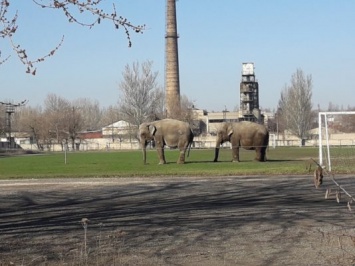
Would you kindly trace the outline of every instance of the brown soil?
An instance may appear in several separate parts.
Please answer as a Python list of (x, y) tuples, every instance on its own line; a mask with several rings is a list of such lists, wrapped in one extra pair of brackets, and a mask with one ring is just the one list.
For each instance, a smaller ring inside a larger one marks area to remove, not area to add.
[[(270, 265), (353, 265), (355, 257), (354, 234), (354, 214), (347, 209), (347, 200), (343, 199), (338, 204), (332, 195), (327, 201), (323, 196), (326, 188), (336, 188), (329, 179), (325, 179), (321, 189), (314, 189), (312, 176), (282, 176), (274, 177), (266, 176), (258, 177), (145, 178), (73, 179), (0, 181), (0, 265)], [(341, 177), (338, 182), (349, 188), (353, 179), (349, 177)], [(86, 230), (82, 221), (83, 217), (89, 219)]]

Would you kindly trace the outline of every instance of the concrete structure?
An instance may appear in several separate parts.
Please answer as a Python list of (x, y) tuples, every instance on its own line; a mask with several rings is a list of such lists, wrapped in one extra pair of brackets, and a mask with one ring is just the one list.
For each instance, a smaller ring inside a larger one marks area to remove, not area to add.
[(255, 78), (254, 63), (242, 63), (242, 79), (240, 85), (240, 110), (242, 114), (242, 118), (239, 120), (244, 120), (262, 123), (262, 119), (261, 114), (259, 107), (259, 86), (257, 81)]
[(176, 8), (176, 0), (167, 0), (166, 19), (166, 33), (165, 40), (166, 38), (165, 57), (165, 76), (166, 98), (166, 116), (169, 118), (174, 118), (174, 114), (179, 113), (180, 109), (180, 92), (179, 71), (178, 48), (178, 35), (177, 31)]
[(207, 132), (210, 134), (214, 135), (221, 124), (221, 123), (226, 122), (238, 122), (240, 118), (240, 113), (241, 112), (237, 111), (230, 112), (226, 110), (225, 110), (221, 112), (215, 112), (207, 113)]

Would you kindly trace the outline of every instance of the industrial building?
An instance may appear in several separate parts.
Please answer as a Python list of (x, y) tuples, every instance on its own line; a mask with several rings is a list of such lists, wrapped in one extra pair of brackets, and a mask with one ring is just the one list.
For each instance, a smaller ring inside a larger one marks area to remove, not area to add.
[(240, 85), (240, 109), (241, 115), (239, 120), (243, 120), (256, 122), (261, 123), (263, 122), (259, 106), (259, 86), (257, 81), (255, 77), (254, 63), (242, 63), (242, 77)]
[(200, 125), (198, 126), (202, 132), (214, 134), (219, 126), (223, 122), (229, 122), (250, 121), (258, 123), (264, 123), (264, 115), (261, 113), (259, 105), (259, 85), (256, 79), (255, 74), (254, 63), (247, 62), (249, 63), (242, 63), (242, 69), (240, 87), (240, 107), (238, 111), (229, 111), (225, 108), (222, 112), (208, 112), (204, 110), (195, 109), (193, 110), (195, 117), (196, 121), (199, 121)]

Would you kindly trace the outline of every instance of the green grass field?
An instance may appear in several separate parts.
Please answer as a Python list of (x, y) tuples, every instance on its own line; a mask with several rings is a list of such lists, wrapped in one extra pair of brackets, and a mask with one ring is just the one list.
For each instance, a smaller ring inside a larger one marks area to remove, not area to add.
[(151, 150), (147, 152), (147, 165), (143, 165), (142, 152), (138, 150), (134, 151), (83, 152), (68, 152), (66, 156), (66, 165), (64, 153), (49, 153), (29, 155), (15, 155), (9, 156), (5, 154), (0, 155), (0, 179), (31, 178), (76, 177), (128, 177), (135, 176), (146, 177), (169, 176), (217, 176), (240, 175), (253, 175), (310, 174), (308, 169), (311, 158), (318, 160), (318, 149), (306, 147), (279, 147), (275, 149), (269, 148), (267, 152), (268, 161), (263, 163), (258, 162), (253, 160), (256, 152), (241, 150), (240, 156), (241, 162), (237, 163), (231, 163), (232, 154), (230, 149), (221, 149), (218, 163), (212, 162), (214, 155), (214, 149), (202, 150), (192, 150), (184, 165), (175, 164), (179, 155), (177, 150), (166, 150), (167, 165), (158, 165), (158, 159), (156, 150)]

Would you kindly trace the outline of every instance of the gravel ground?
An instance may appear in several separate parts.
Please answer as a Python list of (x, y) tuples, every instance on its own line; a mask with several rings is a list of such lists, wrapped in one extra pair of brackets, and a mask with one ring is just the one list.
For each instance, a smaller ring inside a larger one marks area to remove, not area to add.
[[(333, 193), (328, 200), (324, 198), (326, 188), (336, 188), (328, 177), (321, 188), (315, 190), (311, 176), (241, 176), (235, 177), (126, 178), (68, 179), (0, 181), (0, 265), (202, 265), (355, 265), (355, 251), (354, 212), (348, 210), (345, 196), (338, 204)], [(348, 191), (353, 183), (354, 177), (344, 176), (337, 179)], [(83, 223), (83, 217), (89, 220), (87, 224)]]

